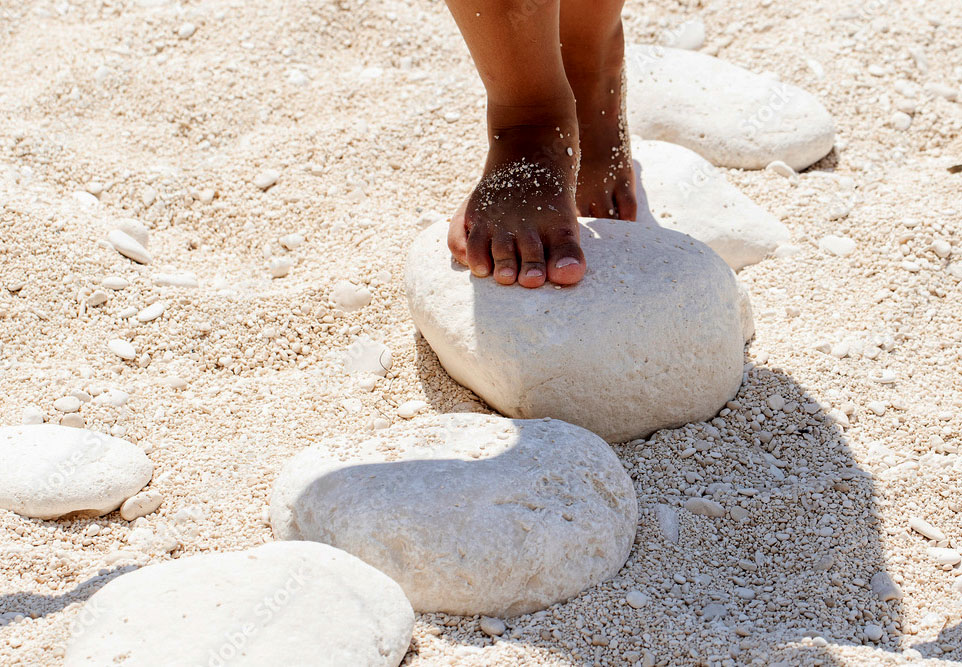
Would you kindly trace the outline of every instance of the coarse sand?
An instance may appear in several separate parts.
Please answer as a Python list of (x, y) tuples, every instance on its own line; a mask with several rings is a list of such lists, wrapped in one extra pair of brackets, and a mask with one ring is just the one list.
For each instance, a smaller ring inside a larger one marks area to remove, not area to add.
[[(400, 285), (404, 252), (419, 229), (454, 210), (477, 179), (485, 145), (483, 91), (465, 46), (441, 1), (322, 1), (0, 0), (0, 426), (43, 417), (121, 436), (143, 447), (156, 467), (151, 487), (164, 497), (159, 510), (129, 523), (115, 513), (96, 519), (39, 521), (0, 511), (0, 665), (57, 665), (69, 638), (90, 623), (82, 602), (107, 581), (137, 566), (198, 553), (241, 549), (272, 540), (265, 512), (272, 483), (288, 458), (324, 438), (335, 437), (345, 451), (374, 428), (399, 422), (398, 405), (423, 399), (429, 412), (488, 411), (446, 375), (411, 323)], [(706, 27), (705, 52), (811, 90), (836, 117), (837, 150), (793, 181), (773, 171), (726, 171), (732, 182), (789, 226), (792, 246), (739, 274), (752, 296), (758, 332), (747, 350), (745, 386), (718, 418), (614, 447), (636, 485), (642, 513), (635, 548), (619, 576), (545, 612), (506, 619), (502, 636), (483, 634), (479, 618), (419, 614), (407, 664), (878, 665), (962, 661), (962, 571), (928, 548), (962, 549), (962, 286), (962, 175), (948, 169), (962, 162), (962, 5), (956, 0), (689, 2), (629, 2), (625, 12), (628, 42), (662, 42), (687, 20), (700, 17)], [(342, 351), (361, 336), (389, 346), (392, 366), (384, 378), (355, 378), (343, 372)], [(105, 242), (127, 217), (139, 219), (149, 232), (149, 264), (134, 263)], [(371, 292), (371, 304), (346, 313), (332, 303), (332, 287), (345, 279)], [(855, 242), (849, 254), (833, 254), (818, 243), (829, 234)], [(81, 409), (61, 416), (53, 402), (72, 394)], [(946, 539), (929, 539), (909, 524), (923, 518)]]

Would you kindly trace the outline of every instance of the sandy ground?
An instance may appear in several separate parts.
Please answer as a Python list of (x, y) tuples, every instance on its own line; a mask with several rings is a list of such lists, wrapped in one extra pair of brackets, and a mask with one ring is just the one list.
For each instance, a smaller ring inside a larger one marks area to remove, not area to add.
[[(408, 319), (400, 279), (404, 250), (423, 221), (451, 210), (469, 190), (483, 155), (483, 92), (462, 41), (441, 2), (380, 0), (364, 2), (100, 0), (0, 1), (0, 424), (18, 424), (29, 405), (58, 420), (52, 401), (74, 390), (123, 389), (132, 395), (125, 407), (85, 404), (80, 413), (90, 428), (120, 434), (148, 450), (164, 505), (133, 525), (114, 514), (95, 520), (43, 522), (0, 511), (0, 664), (57, 664), (71, 631), (83, 631), (82, 602), (100, 586), (129, 567), (202, 552), (239, 549), (272, 539), (264, 518), (271, 484), (283, 462), (308, 445), (330, 435), (363, 435), (377, 416), (398, 422), (397, 404), (422, 397), (438, 412), (486, 408), (447, 377)], [(746, 353), (751, 370), (739, 397), (717, 419), (616, 447), (636, 484), (643, 513), (635, 550), (619, 577), (547, 612), (508, 620), (508, 633), (495, 640), (479, 632), (477, 618), (420, 615), (409, 664), (882, 664), (962, 661), (962, 590), (959, 567), (940, 566), (925, 554), (932, 543), (907, 527), (910, 516), (924, 518), (945, 532), (944, 546), (962, 547), (961, 386), (962, 176), (946, 169), (962, 161), (962, 105), (920, 91), (908, 131), (890, 126), (896, 107), (909, 108), (898, 80), (961, 86), (962, 6), (954, 0), (858, 2), (721, 1), (630, 3), (626, 13), (629, 41), (658, 41), (666, 30), (698, 15), (708, 27), (707, 51), (760, 72), (766, 70), (818, 94), (838, 120), (839, 148), (794, 184), (772, 172), (729, 173), (731, 179), (790, 226), (798, 254), (749, 267), (740, 275), (753, 296), (758, 333)], [(721, 498), (744, 509), (742, 521), (680, 514), (678, 542), (662, 535), (650, 509), (656, 502), (678, 507), (688, 491), (725, 483)], [(385, 341), (393, 351), (394, 371), (368, 392), (341, 371), (337, 355), (359, 334)], [(122, 217), (137, 217), (151, 228), (152, 266), (136, 266), (101, 242)], [(331, 286), (345, 277), (368, 285), (373, 305), (344, 316), (330, 304)], [(107, 275), (124, 276), (131, 284), (94, 308), (83, 301)], [(845, 259), (819, 252), (817, 241), (828, 233), (850, 235), (858, 247)], [(868, 582), (884, 570), (905, 592), (902, 602), (881, 603)], [(197, 289), (154, 286), (152, 276), (169, 270), (192, 271), (201, 283)], [(143, 325), (119, 315), (161, 298), (170, 304), (163, 318)], [(119, 364), (105, 343), (128, 336), (142, 356), (134, 363)], [(281, 171), (278, 185), (262, 193), (251, 180), (266, 167)], [(293, 257), (291, 275), (272, 280), (267, 259)], [(74, 193), (102, 183), (99, 203), (87, 208)], [(135, 527), (161, 537), (151, 547), (127, 542)], [(292, 252), (277, 239), (296, 231), (307, 240)], [(639, 609), (624, 602), (633, 589), (648, 597)], [(773, 411), (767, 400), (777, 393), (790, 405)], [(879, 642), (865, 638), (869, 624), (882, 629)], [(172, 376), (187, 381), (184, 390), (169, 387)], [(684, 452), (700, 439), (710, 451)]]

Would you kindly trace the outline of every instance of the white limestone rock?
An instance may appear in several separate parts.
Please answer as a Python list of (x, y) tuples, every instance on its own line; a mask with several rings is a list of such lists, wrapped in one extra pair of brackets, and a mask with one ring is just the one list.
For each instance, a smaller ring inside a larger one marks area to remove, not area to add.
[(86, 621), (68, 644), (65, 659), (66, 667), (157, 664), (180, 665), (294, 665), (394, 667), (402, 661), (412, 637), (414, 614), (400, 587), (386, 576), (351, 555), (325, 545), (309, 542), (272, 543), (243, 551), (191, 556), (142, 568), (111, 580), (88, 600), (80, 616)]
[(628, 47), (626, 55), (628, 87), (627, 111), (630, 131), (644, 138), (680, 144), (697, 152), (717, 166), (747, 169), (762, 169), (775, 160), (781, 160), (800, 172), (829, 153), (834, 145), (835, 131), (834, 121), (823, 105), (811, 94), (794, 86), (756, 74), (711, 56), (686, 50), (636, 44)]
[(429, 417), (391, 428), (390, 435), (376, 436), (351, 449), (350, 459), (343, 462), (327, 442), (301, 452), (285, 466), (274, 487), (270, 509), (270, 521), (278, 539), (321, 541), (348, 551), (392, 577), (401, 585), (416, 610), (504, 617), (535, 611), (578, 594), (583, 590), (616, 574), (627, 558), (634, 539), (638, 513), (634, 487), (611, 448), (593, 433), (558, 420), (508, 420), (495, 416), (463, 413)]
[(437, 223), (420, 234), (411, 246), (406, 269), (406, 291), (413, 320), (449, 374), (504, 415), (523, 418), (552, 417), (585, 427), (613, 443), (643, 437), (654, 431), (712, 418), (736, 392), (742, 379), (744, 312), (732, 270), (709, 247), (685, 235), (659, 227), (649, 215), (636, 222), (582, 218), (581, 238), (589, 269), (581, 283), (561, 290), (549, 284), (535, 290), (497, 285), (492, 279), (477, 279), (465, 268), (452, 261), (446, 243), (447, 224)]
[(632, 137), (632, 154), (635, 161), (636, 191), (641, 209), (646, 201), (651, 212), (660, 225), (689, 235), (708, 245), (736, 271), (755, 263), (774, 253), (778, 246), (787, 243), (790, 237), (788, 229), (774, 216), (757, 205), (728, 181), (723, 172), (695, 152), (682, 146), (661, 141), (647, 141)]
[(331, 296), (332, 300), (337, 307), (347, 313), (356, 311), (370, 304), (372, 300), (372, 294), (366, 287), (356, 285), (348, 280), (340, 280), (334, 285)]
[(99, 516), (115, 510), (128, 498), (140, 491), (151, 479), (154, 466), (140, 448), (125, 440), (89, 430), (46, 424), (0, 428), (0, 507), (31, 518), (52, 519), (67, 515), (82, 516)]
[(152, 256), (143, 245), (127, 233), (119, 229), (115, 229), (108, 233), (108, 241), (114, 249), (122, 255), (136, 262), (143, 264), (150, 264), (152, 260)]

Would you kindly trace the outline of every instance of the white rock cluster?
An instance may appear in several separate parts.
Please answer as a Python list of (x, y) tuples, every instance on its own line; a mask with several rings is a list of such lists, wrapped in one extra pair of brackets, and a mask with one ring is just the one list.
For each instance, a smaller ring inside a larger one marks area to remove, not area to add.
[(832, 151), (835, 139), (835, 123), (823, 105), (810, 93), (772, 78), (764, 77), (708, 55), (677, 48), (637, 45), (626, 49), (628, 88), (627, 111), (630, 131), (644, 138), (676, 143), (697, 152), (717, 166), (747, 169), (761, 169), (779, 159), (797, 171), (809, 166)]
[(507, 417), (553, 417), (587, 428), (613, 443), (643, 437), (656, 430), (713, 417), (736, 392), (742, 379), (744, 314), (732, 270), (706, 245), (682, 234), (659, 227), (649, 216), (637, 222), (582, 219), (581, 238), (589, 269), (583, 281), (564, 290), (548, 285), (536, 290), (496, 285), (495, 281), (474, 278), (468, 270), (452, 262), (446, 243), (446, 223), (437, 223), (418, 235), (409, 252), (405, 282), (409, 306), (415, 323), (450, 375)]
[(315, 542), (272, 543), (244, 551), (193, 556), (146, 567), (114, 579), (88, 599), (83, 631), (75, 633), (66, 650), (65, 664), (70, 667), (118, 664), (156, 664), (159, 655), (165, 664), (300, 665), (394, 667), (402, 661), (412, 637), (414, 618), (411, 606), (396, 583), (349, 553)]
[(478, 414), (453, 414), (419, 420), (360, 444), (350, 461), (343, 461), (323, 442), (292, 458), (276, 481), (269, 516), (276, 537), (287, 540), (316, 540), (344, 549), (391, 576), (403, 588), (416, 610), (503, 616), (532, 612), (569, 598), (619, 572), (634, 541), (638, 512), (634, 487), (611, 448), (597, 436), (581, 428), (555, 420), (511, 420)]

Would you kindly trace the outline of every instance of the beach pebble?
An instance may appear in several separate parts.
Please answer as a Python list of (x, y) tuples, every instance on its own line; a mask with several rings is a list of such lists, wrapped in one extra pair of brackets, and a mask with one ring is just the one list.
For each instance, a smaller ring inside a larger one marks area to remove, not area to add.
[(878, 416), (884, 415), (886, 411), (886, 406), (883, 402), (879, 401), (869, 401), (866, 405), (867, 409)]
[(682, 24), (676, 29), (667, 33), (667, 45), (674, 48), (694, 51), (700, 49), (704, 45), (706, 37), (706, 29), (704, 23), (699, 19), (692, 19)]
[(144, 487), (152, 476), (153, 465), (140, 448), (126, 441), (97, 432), (46, 424), (24, 426), (0, 427), (0, 507), (31, 518), (51, 519), (74, 513), (84, 516), (98, 516), (117, 509), (121, 503)]
[(196, 288), (199, 284), (195, 274), (188, 272), (181, 272), (177, 273), (160, 273), (155, 275), (152, 280), (154, 285), (161, 286), (168, 286), (190, 288)]
[(727, 180), (725, 174), (695, 152), (679, 145), (660, 141), (647, 141), (632, 137), (632, 154), (635, 161), (636, 193), (639, 202), (647, 200), (651, 213), (660, 225), (689, 235), (708, 245), (726, 261), (736, 272), (745, 266), (759, 262), (789, 240), (789, 230), (775, 217), (757, 205)]
[(672, 506), (658, 502), (653, 508), (653, 512), (659, 531), (666, 541), (673, 543), (678, 543), (680, 528), (677, 510)]
[(188, 22), (184, 23), (178, 28), (177, 33), (178, 38), (183, 39), (188, 39), (195, 34), (196, 30), (196, 25), (192, 23)]
[(163, 503), (163, 497), (158, 491), (151, 489), (137, 494), (124, 501), (120, 507), (120, 513), (122, 518), (127, 521), (132, 521), (138, 518), (152, 513), (158, 509)]
[(293, 261), (288, 257), (277, 257), (270, 260), (269, 265), (269, 270), (273, 278), (281, 278), (288, 275), (293, 265)]
[(790, 166), (783, 161), (777, 160), (770, 163), (766, 166), (766, 170), (772, 172), (789, 180), (795, 183), (799, 181), (798, 173)]
[(626, 593), (625, 600), (628, 605), (635, 609), (640, 608), (648, 602), (648, 596), (637, 590), (633, 590)]
[(463, 413), (429, 417), (393, 427), (390, 434), (359, 443), (345, 462), (324, 441), (293, 457), (283, 469), (272, 494), (270, 516), (276, 538), (287, 540), (316, 540), (342, 548), (396, 579), (418, 611), (502, 617), (533, 612), (567, 599), (619, 572), (633, 544), (638, 514), (634, 486), (607, 443), (586, 430), (555, 420), (508, 420), (494, 416)]
[(127, 234), (145, 248), (149, 247), (149, 229), (140, 221), (133, 218), (124, 218), (119, 220), (117, 228), (121, 231)]
[(118, 389), (109, 389), (98, 396), (94, 399), (94, 403), (98, 405), (109, 405), (115, 407), (121, 407), (125, 405), (129, 399), (130, 395), (126, 392)]
[(939, 542), (945, 540), (946, 536), (942, 531), (924, 519), (917, 517), (910, 517), (908, 523), (910, 528), (927, 538)]
[(129, 286), (129, 281), (121, 277), (115, 276), (108, 276), (101, 281), (101, 284), (104, 288), (114, 290), (123, 290)]
[(957, 101), (959, 98), (959, 89), (949, 85), (936, 82), (931, 82), (924, 85), (925, 92), (933, 96), (940, 97), (953, 102)]
[(91, 208), (96, 207), (99, 203), (98, 197), (84, 190), (73, 191), (71, 195), (73, 200), (85, 208)]
[(273, 186), (278, 182), (280, 175), (279, 171), (272, 169), (267, 169), (257, 174), (254, 179), (253, 182), (255, 186), (263, 191), (267, 190)]
[(139, 322), (146, 323), (155, 320), (163, 315), (167, 308), (167, 303), (163, 301), (157, 301), (152, 304), (140, 310), (136, 317)]
[(69, 413), (78, 411), (81, 406), (81, 401), (77, 398), (73, 396), (66, 396), (55, 400), (53, 405), (56, 410), (63, 413)]
[(819, 240), (818, 245), (820, 249), (833, 255), (843, 257), (850, 255), (856, 249), (856, 244), (853, 239), (846, 237), (841, 237), (834, 235), (827, 235)]
[(751, 600), (755, 598), (756, 594), (754, 590), (750, 588), (746, 587), (737, 586), (733, 589), (736, 596), (744, 600)]
[(101, 290), (96, 290), (88, 296), (85, 300), (86, 305), (90, 307), (95, 307), (104, 304), (108, 299), (107, 293)]
[(86, 424), (85, 419), (79, 413), (73, 413), (69, 414), (66, 414), (62, 416), (59, 422), (61, 426), (73, 428), (85, 428)]
[(401, 404), (398, 408), (398, 416), (404, 419), (411, 419), (427, 407), (428, 404), (422, 400), (410, 400)]
[(535, 290), (500, 286), (494, 280), (474, 278), (468, 270), (451, 262), (446, 240), (447, 225), (439, 222), (416, 237), (407, 259), (405, 285), (412, 319), (452, 378), (472, 390), (503, 415), (526, 418), (552, 416), (586, 428), (615, 443), (643, 437), (659, 429), (712, 418), (737, 391), (742, 379), (745, 314), (734, 273), (717, 254), (693, 238), (660, 227), (649, 217), (636, 222), (582, 218), (582, 244), (594, 267), (574, 289), (560, 290), (549, 284)]
[(122, 255), (136, 262), (143, 264), (150, 264), (152, 260), (152, 256), (142, 244), (125, 232), (118, 229), (114, 229), (108, 235), (108, 241), (114, 249)]
[(937, 547), (930, 547), (925, 550), (928, 557), (940, 565), (948, 565), (953, 566), (962, 562), (962, 555), (958, 550), (949, 548)]
[(703, 608), (702, 616), (703, 620), (710, 622), (717, 619), (722, 618), (727, 615), (727, 609), (724, 605), (716, 603), (710, 603)]
[(886, 571), (880, 571), (871, 578), (870, 584), (873, 591), (884, 602), (902, 599), (903, 593), (901, 589)]
[(761, 76), (714, 57), (681, 49), (634, 45), (626, 49), (626, 74), (628, 82), (627, 111), (630, 131), (646, 139), (670, 141), (696, 151), (715, 165), (743, 169), (762, 169), (775, 160), (781, 160), (797, 171), (804, 169), (828, 154), (834, 145), (835, 130), (834, 121), (823, 105), (810, 93), (775, 79)]
[(694, 514), (718, 518), (724, 517), (726, 512), (723, 506), (716, 502), (705, 498), (690, 498), (684, 502), (685, 509)]
[(482, 632), (489, 636), (501, 636), (506, 630), (505, 623), (500, 619), (487, 616), (482, 616), (479, 623), (479, 626)]
[(279, 242), (281, 246), (290, 251), (294, 250), (302, 244), (305, 240), (303, 235), (299, 233), (291, 233), (284, 236), (280, 237)]
[(342, 352), (342, 359), (345, 372), (352, 375), (359, 374), (371, 374), (382, 377), (392, 368), (392, 355), (390, 349), (382, 343), (361, 337), (350, 345), (347, 349)]
[(334, 284), (332, 291), (331, 298), (335, 305), (346, 313), (353, 312), (370, 304), (372, 300), (372, 293), (365, 287), (356, 285), (346, 280), (341, 280)]
[(867, 639), (874, 642), (878, 642), (883, 636), (883, 628), (876, 624), (869, 623), (865, 625), (863, 632), (866, 638)]
[(904, 131), (909, 129), (912, 123), (912, 116), (911, 116), (903, 111), (895, 111), (891, 117), (891, 125), (897, 130)]
[(45, 416), (44, 412), (35, 406), (26, 406), (22, 412), (21, 423), (24, 425), (34, 425), (43, 424)]
[(74, 633), (66, 647), (65, 666), (82, 667), (119, 664), (142, 665), (162, 663), (173, 665), (348, 665), (362, 667), (395, 667), (402, 661), (411, 640), (415, 616), (397, 583), (355, 557), (331, 547), (311, 542), (271, 543), (242, 551), (194, 555), (144, 567), (110, 580), (88, 600), (79, 617), (86, 619), (82, 631)]
[(132, 360), (136, 358), (136, 351), (133, 345), (128, 341), (120, 339), (113, 339), (108, 342), (108, 349), (123, 360)]

